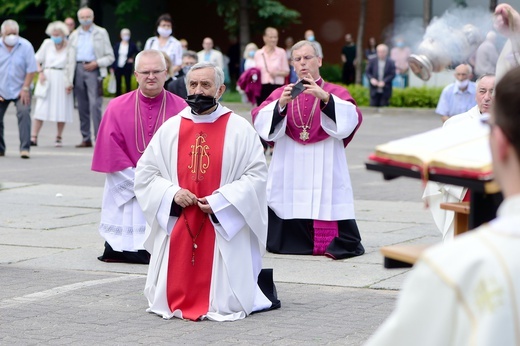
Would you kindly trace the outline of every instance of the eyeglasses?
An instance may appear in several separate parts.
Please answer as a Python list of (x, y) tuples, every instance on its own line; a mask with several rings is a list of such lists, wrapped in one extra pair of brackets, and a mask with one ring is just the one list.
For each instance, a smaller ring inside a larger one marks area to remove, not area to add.
[(148, 76), (149, 75), (157, 75), (167, 70), (164, 69), (162, 70), (145, 71), (135, 71), (139, 74)]
[(305, 61), (311, 60), (312, 59), (316, 57), (317, 56), (310, 55), (306, 55), (308, 56), (299, 57), (295, 57), (291, 59), (291, 60), (295, 62), (299, 62), (303, 59)]

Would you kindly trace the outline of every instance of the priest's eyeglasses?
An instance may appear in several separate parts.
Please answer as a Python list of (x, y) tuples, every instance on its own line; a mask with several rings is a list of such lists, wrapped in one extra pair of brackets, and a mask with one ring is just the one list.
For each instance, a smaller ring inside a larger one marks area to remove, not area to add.
[(167, 70), (164, 69), (162, 70), (145, 71), (135, 71), (139, 74), (148, 76), (151, 75), (157, 75)]
[(302, 60), (307, 61), (312, 59), (316, 57), (317, 56), (312, 55), (308, 55), (306, 56), (300, 57), (296, 57), (292, 58), (292, 61), (296, 62), (300, 62)]

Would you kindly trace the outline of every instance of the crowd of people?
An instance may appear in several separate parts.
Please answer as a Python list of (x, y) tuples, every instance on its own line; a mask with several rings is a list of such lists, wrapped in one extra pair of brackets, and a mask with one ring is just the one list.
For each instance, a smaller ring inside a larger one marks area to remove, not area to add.
[[(78, 27), (74, 18), (68, 17), (62, 21), (55, 21), (49, 24), (45, 32), (49, 38), (44, 40), (36, 53), (31, 43), (19, 35), (19, 26), (15, 20), (6, 20), (2, 26), (1, 53), (4, 85), (0, 93), (1, 97), (0, 114), (0, 156), (5, 156), (6, 149), (3, 134), (3, 116), (8, 105), (12, 102), (16, 105), (20, 138), (20, 156), (25, 159), (30, 158), (30, 146), (38, 146), (38, 136), (44, 122), (55, 122), (57, 126), (55, 146), (60, 148), (63, 144), (63, 132), (65, 124), (73, 122), (74, 107), (79, 113), (81, 141), (76, 148), (92, 148), (97, 138), (102, 115), (103, 80), (112, 74), (116, 83), (114, 93), (116, 97), (133, 90), (132, 81), (136, 56), (139, 52), (139, 46), (132, 40), (131, 31), (127, 28), (121, 29), (118, 42), (112, 45), (107, 31), (94, 23), (94, 11), (86, 7), (80, 9), (77, 14)], [(212, 61), (229, 74), (229, 69), (221, 52), (213, 48), (213, 40), (208, 37), (203, 40), (201, 52), (188, 51), (186, 39), (177, 40), (172, 34), (173, 20), (169, 14), (163, 14), (157, 19), (155, 36), (149, 38), (144, 45), (144, 50), (155, 49), (164, 52), (167, 66), (166, 86), (169, 91), (186, 98), (186, 89), (183, 80), (188, 68), (198, 61)], [(31, 101), (32, 97), (36, 99), (31, 127)], [(38, 77), (33, 89), (33, 79), (36, 73)]]
[[(32, 125), (27, 114), (31, 112), (30, 94), (19, 98), (20, 155), (24, 158), (30, 158), (30, 146), (38, 146), (38, 136), (44, 122), (55, 122), (57, 126), (55, 147), (62, 146), (64, 125), (73, 121), (70, 99), (78, 110), (82, 140), (76, 147), (85, 148), (93, 146), (102, 116), (100, 92), (103, 80), (110, 73), (115, 78), (115, 97), (133, 89), (132, 80), (134, 60), (139, 48), (132, 38), (130, 29), (124, 27), (120, 32), (120, 40), (112, 46), (106, 30), (94, 24), (94, 12), (86, 8), (82, 13), (78, 12), (79, 28), (74, 18), (69, 17), (64, 20), (51, 23), (45, 33), (50, 37), (44, 41), (35, 55), (37, 70), (32, 72), (18, 73), (26, 79), (38, 73), (38, 81), (34, 95), (37, 99), (34, 111)], [(293, 37), (286, 37), (284, 48), (278, 46), (279, 35), (277, 28), (266, 28), (263, 37), (264, 46), (258, 47), (252, 42), (245, 48), (242, 58), (232, 57), (215, 48), (212, 37), (204, 37), (201, 51), (188, 51), (188, 41), (173, 36), (173, 20), (169, 14), (163, 14), (156, 20), (156, 35), (147, 39), (143, 49), (158, 49), (166, 54), (168, 69), (167, 90), (186, 98), (183, 81), (187, 64), (183, 62), (184, 55), (193, 64), (198, 61), (210, 61), (223, 69), (225, 73), (225, 83), (229, 87), (231, 73), (235, 79), (243, 101), (258, 107), (278, 86), (296, 82), (298, 78), (290, 59), (290, 52), (294, 44)], [(391, 47), (370, 37), (363, 55), (362, 83), (369, 88), (370, 105), (376, 107), (387, 107), (394, 87), (408, 87), (410, 70), (407, 62), (411, 52), (403, 36), (397, 36), (392, 41)], [(457, 114), (474, 105), (474, 80), (483, 74), (494, 74), (498, 56), (496, 31), (490, 31), (478, 48), (464, 64), (465, 68), (456, 66), (456, 83), (446, 87), (439, 101), (437, 112), (445, 120), (452, 115)], [(356, 82), (357, 48), (351, 33), (346, 33), (345, 44), (341, 49), (342, 73), (342, 84), (349, 85)], [(323, 49), (312, 29), (304, 31), (303, 39), (316, 44), (318, 57), (324, 58)], [(31, 53), (26, 53), (26, 64), (32, 64)], [(466, 79), (457, 70), (467, 68)], [(30, 90), (32, 82), (19, 85)], [(20, 37), (20, 45), (27, 46), (27, 41)], [(0, 154), (5, 155), (5, 149), (0, 142)], [(65, 81), (64, 87), (46, 77), (60, 82)], [(197, 53), (197, 60), (193, 62), (193, 53)], [(54, 56), (59, 57), (60, 64), (55, 61)], [(2, 40), (7, 49), (11, 47)], [(238, 48), (236, 41), (233, 47)]]
[[(262, 255), (267, 251), (283, 254), (320, 255), (336, 260), (365, 254), (355, 216), (353, 192), (345, 150), (362, 124), (363, 116), (347, 88), (324, 80), (320, 72), (323, 62), (323, 49), (310, 29), (299, 42), (287, 42), (288, 51), (278, 46), (279, 34), (275, 27), (264, 28), (262, 48), (252, 43), (244, 50), (240, 89), (253, 107), (252, 124), (219, 102), (226, 89), (226, 61), (209, 36), (203, 39), (201, 52), (188, 50), (188, 43), (172, 36), (173, 20), (167, 13), (157, 19), (156, 36), (150, 37), (141, 53), (132, 41), (130, 29), (121, 29), (121, 41), (112, 47), (107, 31), (94, 23), (94, 11), (86, 6), (77, 11), (78, 28), (72, 18), (48, 24), (46, 39), (36, 53), (30, 43), (19, 35), (18, 23), (9, 19), (1, 24), (0, 61), (0, 156), (4, 156), (3, 118), (10, 101), (16, 104), (20, 139), (20, 157), (30, 158), (30, 146), (38, 146), (38, 135), (44, 121), (57, 122), (56, 147), (61, 147), (64, 125), (71, 122), (76, 98), (82, 139), (77, 148), (94, 147), (92, 170), (106, 174), (99, 231), (105, 241), (100, 261), (149, 264), (145, 292), (150, 311), (164, 318), (225, 321), (239, 320), (252, 313), (280, 308), (271, 270), (262, 267)], [(405, 284), (397, 309), (369, 343), (374, 344), (423, 344), (425, 334), (430, 344), (459, 344), (480, 338), (505, 344), (520, 337), (512, 332), (518, 327), (518, 285), (516, 253), (520, 175), (520, 122), (516, 117), (520, 104), (515, 97), (520, 83), (520, 70), (500, 54), (492, 68), (486, 68), (474, 84), (472, 66), (464, 62), (455, 68), (455, 82), (444, 88), (437, 110), (447, 125), (487, 122), (489, 129), (494, 172), (506, 198), (496, 220), (448, 247), (435, 247), (423, 256)], [(400, 38), (392, 49), (371, 39), (365, 54), (372, 107), (387, 107), (396, 75), (405, 87), (408, 68), (406, 60), (410, 52)], [(511, 36), (520, 26), (520, 14), (505, 3), (496, 8), (498, 31)], [(504, 292), (493, 308), (480, 308), (475, 290), (483, 283), (502, 284)], [(344, 84), (351, 84), (357, 55), (351, 35), (347, 33), (342, 53)], [(111, 70), (117, 78), (117, 90), (102, 116), (102, 82)], [(31, 132), (31, 83), (38, 72), (34, 121)], [(517, 40), (510, 40), (504, 54), (520, 51)], [(273, 148), (269, 167), (264, 153), (267, 146)], [(137, 81), (137, 90), (130, 90), (132, 73)], [(460, 258), (457, 254), (470, 248), (471, 256)], [(487, 35), (486, 46), (493, 42), (493, 35)]]

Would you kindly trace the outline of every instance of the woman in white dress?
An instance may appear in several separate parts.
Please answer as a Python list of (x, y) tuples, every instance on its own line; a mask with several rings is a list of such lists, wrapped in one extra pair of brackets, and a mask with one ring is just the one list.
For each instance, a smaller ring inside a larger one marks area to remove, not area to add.
[(46, 34), (51, 38), (45, 39), (36, 54), (36, 59), (39, 65), (38, 69), (39, 73), (39, 83), (46, 86), (46, 91), (44, 96), (36, 97), (36, 101), (32, 131), (31, 142), (32, 147), (37, 145), (37, 138), (44, 121), (52, 121), (57, 123), (57, 134), (55, 142), (56, 147), (62, 147), (62, 134), (66, 123), (71, 123), (73, 118), (73, 80), (75, 65), (75, 60), (69, 57), (69, 49), (66, 38), (70, 34), (66, 24), (60, 21), (56, 21), (49, 24), (46, 30)]

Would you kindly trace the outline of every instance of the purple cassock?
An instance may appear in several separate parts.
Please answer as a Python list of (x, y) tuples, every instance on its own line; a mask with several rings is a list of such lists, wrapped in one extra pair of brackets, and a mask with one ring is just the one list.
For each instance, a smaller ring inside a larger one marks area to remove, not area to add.
[(144, 150), (159, 127), (169, 118), (181, 112), (187, 105), (183, 99), (165, 90), (155, 98), (149, 98), (143, 95), (138, 89), (120, 96), (110, 101), (103, 116), (96, 141), (91, 169), (98, 172), (111, 173), (118, 172), (130, 167), (135, 167)]
[(362, 255), (364, 250), (355, 218), (352, 188), (344, 149), (354, 136), (362, 121), (362, 114), (348, 90), (340, 86), (325, 82), (320, 77), (315, 83), (332, 95), (327, 104), (310, 94), (302, 93), (293, 100), (280, 112), (276, 102), (282, 94), (285, 86), (277, 89), (258, 107), (252, 110), (253, 122), (257, 131), (263, 140), (273, 140), (274, 150), (269, 168), (267, 189), (269, 213), (268, 226), (267, 250), (274, 253), (306, 255), (323, 255), (336, 259), (340, 259)]
[[(317, 99), (311, 95), (301, 94), (295, 101), (288, 104), (286, 109), (287, 115), (287, 119), (286, 134), (295, 141), (303, 145), (310, 144), (321, 141), (329, 137), (320, 125), (320, 116), (315, 116), (310, 119), (309, 128), (309, 138), (303, 141), (300, 137), (301, 129), (296, 126), (295, 121), (300, 125), (302, 121), (298, 116), (302, 114), (303, 122), (307, 123), (308, 117), (312, 112), (313, 107), (320, 107), (324, 104), (318, 100), (316, 106), (314, 104)], [(355, 105), (356, 103), (348, 91), (343, 87), (323, 81), (320, 77), (316, 82), (324, 90), (343, 100), (351, 102)], [(259, 106), (252, 110), (253, 123), (260, 110), (273, 101), (280, 99), (285, 86), (283, 86), (273, 91), (267, 99)], [(359, 109), (357, 109), (358, 117), (358, 124), (354, 131), (347, 137), (343, 139), (344, 147), (351, 141), (362, 122), (362, 115)], [(315, 110), (319, 115), (319, 108)]]

